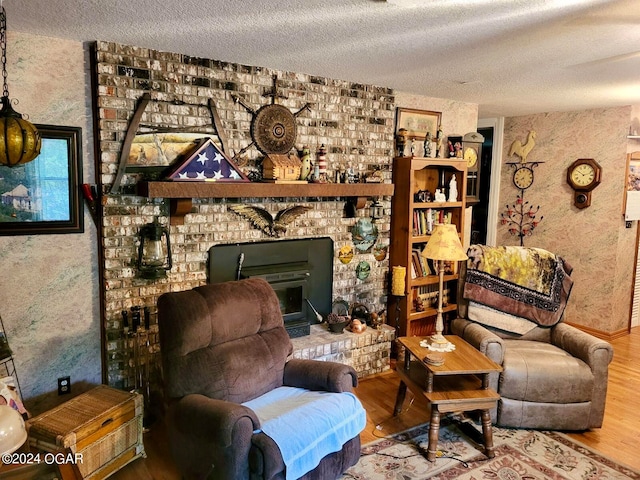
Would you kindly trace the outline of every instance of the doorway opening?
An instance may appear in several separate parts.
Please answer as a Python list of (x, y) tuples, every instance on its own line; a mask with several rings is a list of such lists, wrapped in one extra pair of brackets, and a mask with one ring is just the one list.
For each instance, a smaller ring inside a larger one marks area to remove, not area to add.
[(489, 205), (494, 138), (494, 127), (477, 128), (477, 130), (484, 138), (481, 151), (480, 163), (479, 196), (478, 194), (479, 201), (473, 205), (471, 224), (471, 233), (470, 240), (471, 244), (487, 244), (487, 235), (489, 212)]

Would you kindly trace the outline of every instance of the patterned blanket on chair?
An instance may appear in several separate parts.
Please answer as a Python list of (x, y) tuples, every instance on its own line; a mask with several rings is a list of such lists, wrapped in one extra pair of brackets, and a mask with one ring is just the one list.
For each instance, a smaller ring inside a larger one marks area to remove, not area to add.
[(570, 275), (573, 269), (564, 259), (543, 249), (512, 246), (491, 247), (482, 245), (472, 245), (467, 252), (469, 257), (464, 288), (464, 298), (509, 314), (527, 319), (541, 326), (552, 327), (561, 320), (573, 283)]

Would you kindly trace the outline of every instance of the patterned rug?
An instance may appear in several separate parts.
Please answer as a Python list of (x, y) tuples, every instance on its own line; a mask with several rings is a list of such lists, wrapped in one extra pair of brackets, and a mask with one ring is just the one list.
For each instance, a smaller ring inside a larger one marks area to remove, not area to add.
[(433, 462), (426, 461), (426, 451), (428, 443), (428, 423), (363, 446), (360, 461), (343, 475), (342, 480), (411, 480), (434, 479), (484, 480), (593, 480), (640, 479), (640, 472), (620, 464), (572, 440), (567, 436), (556, 432), (493, 428), (495, 458), (489, 459), (484, 455), (481, 443), (480, 427), (472, 423), (454, 423), (444, 420), (440, 429), (438, 458)]

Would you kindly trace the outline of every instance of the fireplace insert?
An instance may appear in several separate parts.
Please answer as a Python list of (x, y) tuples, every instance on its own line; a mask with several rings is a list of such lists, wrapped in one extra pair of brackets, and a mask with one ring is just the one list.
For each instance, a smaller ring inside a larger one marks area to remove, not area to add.
[(285, 327), (292, 338), (308, 335), (310, 330), (310, 324), (319, 322), (309, 303), (322, 315), (326, 316), (331, 310), (333, 274), (333, 242), (331, 238), (322, 238), (216, 245), (209, 250), (209, 282), (214, 283), (245, 278), (258, 277), (263, 278), (271, 284), (279, 299)]

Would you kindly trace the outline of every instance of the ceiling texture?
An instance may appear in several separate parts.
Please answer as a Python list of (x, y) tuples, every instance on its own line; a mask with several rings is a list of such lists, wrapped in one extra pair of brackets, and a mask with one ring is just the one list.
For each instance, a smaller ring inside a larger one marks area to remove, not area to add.
[(398, 91), (479, 104), (480, 117), (507, 116), (640, 104), (640, 0), (191, 0), (169, 1), (147, 0), (0, 0), (7, 11), (7, 30), (87, 42), (101, 40), (224, 61), (390, 87)]

